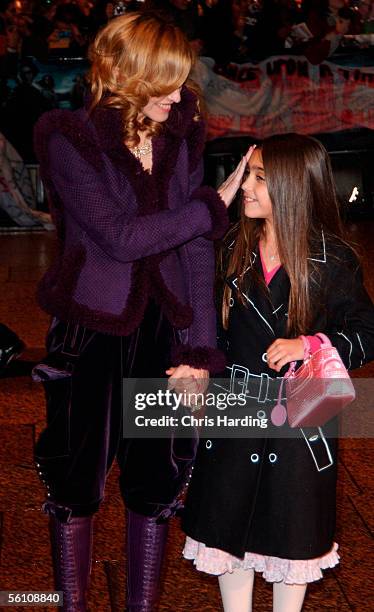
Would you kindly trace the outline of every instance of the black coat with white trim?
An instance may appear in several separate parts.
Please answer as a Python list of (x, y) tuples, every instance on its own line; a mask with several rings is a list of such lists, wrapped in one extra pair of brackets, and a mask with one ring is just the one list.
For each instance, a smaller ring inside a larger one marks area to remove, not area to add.
[[(333, 545), (335, 526), (335, 499), (337, 468), (337, 441), (333, 438), (325, 437), (326, 428), (312, 432), (300, 430), (300, 438), (215, 439), (210, 441), (201, 440), (184, 512), (183, 527), (188, 535), (210, 547), (222, 549), (238, 557), (243, 557), (246, 551), (289, 559), (311, 559), (327, 553)], [(374, 307), (363, 286), (361, 269), (350, 248), (327, 241), (323, 235), (318, 255), (313, 255), (312, 287), (320, 287), (313, 293), (317, 311), (309, 334), (324, 332), (339, 352), (347, 368), (354, 369), (374, 359)], [(277, 338), (287, 337), (287, 310), (289, 291), (289, 279), (281, 267), (269, 284), (270, 299), (260, 287), (252, 286), (246, 293), (246, 307), (242, 305), (233, 292), (229, 329), (225, 340), (232, 377), (236, 371), (274, 378), (275, 373), (267, 367), (264, 354), (271, 343)], [(274, 401), (264, 401), (263, 395), (257, 409), (264, 411), (269, 420)], [(262, 273), (259, 257), (255, 252), (252, 264)]]

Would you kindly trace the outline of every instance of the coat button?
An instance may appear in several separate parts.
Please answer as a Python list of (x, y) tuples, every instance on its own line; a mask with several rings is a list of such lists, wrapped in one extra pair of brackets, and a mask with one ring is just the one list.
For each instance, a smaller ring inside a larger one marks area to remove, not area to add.
[(206, 443), (206, 447), (208, 450), (212, 448), (212, 444), (211, 440), (207, 440)]
[(257, 463), (259, 460), (259, 455), (257, 453), (253, 453), (251, 456), (251, 462), (253, 463)]
[(278, 458), (276, 454), (274, 453), (270, 453), (269, 455), (269, 459), (270, 463), (274, 463), (276, 462)]

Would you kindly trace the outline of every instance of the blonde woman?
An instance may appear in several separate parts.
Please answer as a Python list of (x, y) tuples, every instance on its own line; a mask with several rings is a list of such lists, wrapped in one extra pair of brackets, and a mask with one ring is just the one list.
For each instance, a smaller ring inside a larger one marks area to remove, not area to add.
[(60, 245), (58, 260), (41, 281), (38, 294), (40, 305), (53, 317), (47, 340), (48, 358), (34, 372), (45, 384), (47, 403), (47, 425), (36, 445), (37, 469), (48, 491), (44, 511), (50, 515), (56, 587), (64, 592), (64, 610), (84, 611), (91, 559), (92, 519), (103, 497), (106, 475), (116, 457), (119, 464), (121, 493), (127, 506), (128, 546), (127, 610), (148, 611), (154, 609), (167, 529), (167, 519), (178, 508), (178, 497), (195, 454), (195, 440), (174, 449), (170, 440), (123, 440), (121, 426), (121, 377), (161, 377), (168, 371), (175, 378), (207, 379), (209, 373), (222, 370), (222, 356), (216, 348), (215, 312), (213, 302), (213, 239), (222, 235), (227, 227), (226, 208), (238, 187), (246, 162), (240, 164), (235, 175), (221, 188), (221, 198), (214, 190), (201, 186), (204, 125), (195, 96), (187, 81), (194, 55), (181, 31), (152, 15), (134, 13), (114, 19), (98, 34), (91, 50), (90, 95), (86, 108), (73, 112), (56, 110), (43, 116), (36, 129), (36, 148), (55, 219)]

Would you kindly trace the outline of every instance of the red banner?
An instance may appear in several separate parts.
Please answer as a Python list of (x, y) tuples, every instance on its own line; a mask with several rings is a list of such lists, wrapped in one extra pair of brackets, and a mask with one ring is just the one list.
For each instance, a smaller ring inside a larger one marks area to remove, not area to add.
[(194, 77), (200, 85), (203, 91), (208, 113), (208, 137), (212, 138), (234, 134), (246, 134), (258, 138), (263, 138), (275, 133), (281, 133), (293, 131), (306, 134), (339, 131), (352, 128), (363, 127), (374, 129), (374, 67), (355, 68), (341, 67), (330, 62), (325, 62), (317, 66), (312, 65), (303, 57), (280, 56), (271, 58), (257, 65), (247, 64), (242, 65), (231, 64), (226, 67), (225, 74), (219, 74), (214, 71), (213, 62), (210, 58), (203, 58), (196, 67)]

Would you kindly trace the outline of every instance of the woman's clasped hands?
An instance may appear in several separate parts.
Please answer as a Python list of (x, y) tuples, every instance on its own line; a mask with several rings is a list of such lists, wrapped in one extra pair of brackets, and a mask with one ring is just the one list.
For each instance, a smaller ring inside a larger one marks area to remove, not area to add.
[(197, 369), (190, 366), (182, 364), (176, 367), (172, 367), (165, 371), (169, 377), (168, 388), (178, 394), (184, 394), (185, 398), (184, 405), (192, 409), (193, 411), (199, 409), (203, 404), (203, 398), (209, 384), (209, 371), (204, 369)]

